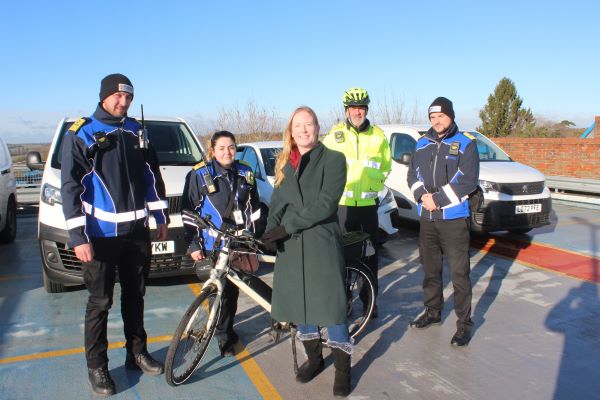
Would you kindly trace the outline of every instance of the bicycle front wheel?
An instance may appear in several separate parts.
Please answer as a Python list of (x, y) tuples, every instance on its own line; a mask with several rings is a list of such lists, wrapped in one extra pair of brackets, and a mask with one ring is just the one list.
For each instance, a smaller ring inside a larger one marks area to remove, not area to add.
[[(218, 292), (217, 288), (212, 285), (203, 289), (200, 294), (190, 306), (180, 322), (170, 343), (165, 362), (165, 372), (167, 383), (172, 386), (177, 386), (183, 383), (189, 378), (200, 363), (209, 345), (215, 330), (220, 312), (220, 305), (215, 302)], [(209, 322), (209, 316), (212, 308), (215, 308), (215, 317)]]
[(351, 264), (346, 265), (346, 270), (345, 285), (347, 297), (347, 319), (350, 337), (354, 339), (363, 332), (373, 312), (375, 301), (375, 290), (372, 275), (368, 267), (361, 262), (356, 262)]

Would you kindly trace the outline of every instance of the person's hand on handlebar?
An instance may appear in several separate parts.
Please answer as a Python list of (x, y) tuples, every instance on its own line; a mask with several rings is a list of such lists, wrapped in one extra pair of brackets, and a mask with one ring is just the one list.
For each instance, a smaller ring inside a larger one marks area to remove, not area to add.
[(206, 258), (202, 250), (197, 250), (190, 253), (191, 258), (195, 261), (199, 261), (205, 259), (203, 258)]

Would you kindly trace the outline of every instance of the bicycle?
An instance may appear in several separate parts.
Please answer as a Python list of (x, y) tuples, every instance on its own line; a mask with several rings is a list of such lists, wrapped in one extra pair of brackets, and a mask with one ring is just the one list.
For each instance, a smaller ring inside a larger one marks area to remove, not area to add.
[[(165, 374), (168, 385), (179, 386), (190, 378), (199, 365), (207, 350), (214, 333), (221, 309), (221, 300), (225, 279), (229, 279), (266, 311), (270, 313), (272, 288), (257, 276), (243, 271), (245, 269), (255, 273), (260, 261), (275, 264), (276, 256), (261, 253), (262, 243), (248, 232), (229, 229), (218, 229), (209, 218), (202, 218), (189, 210), (182, 210), (182, 216), (187, 223), (195, 224), (201, 229), (211, 229), (217, 236), (212, 256), (210, 277), (204, 284), (200, 293), (188, 308), (175, 331), (169, 346), (165, 363)], [(348, 301), (347, 306), (348, 323), (350, 335), (353, 339), (363, 332), (373, 312), (375, 295), (372, 273), (362, 260), (369, 254), (372, 245), (368, 239), (369, 235), (362, 232), (350, 232), (344, 236), (344, 253), (346, 260), (346, 271), (345, 282)], [(295, 344), (295, 328), (293, 324), (279, 322), (272, 324), (273, 341), (278, 341), (281, 331), (289, 327), (291, 331), (294, 360), (294, 370), (297, 371)], [(221, 249), (216, 247), (222, 242)]]

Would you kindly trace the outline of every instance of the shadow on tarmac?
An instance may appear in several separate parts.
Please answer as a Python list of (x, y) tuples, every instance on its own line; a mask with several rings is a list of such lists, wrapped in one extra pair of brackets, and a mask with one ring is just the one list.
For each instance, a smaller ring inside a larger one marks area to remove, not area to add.
[[(384, 356), (393, 344), (399, 342), (408, 330), (409, 324), (422, 310), (422, 294), (421, 285), (423, 277), (420, 261), (417, 257), (400, 268), (396, 268), (390, 273), (379, 277), (379, 284), (380, 292), (378, 296), (379, 318), (371, 320), (362, 336), (356, 339), (355, 345), (360, 346), (360, 339), (383, 326), (388, 326), (378, 334), (377, 338), (352, 367), (352, 386), (356, 387), (357, 383), (367, 371), (373, 362)], [(388, 253), (385, 248), (380, 248), (380, 269), (383, 259), (393, 257), (392, 253)]]
[(600, 302), (599, 285), (595, 283), (600, 275), (600, 265), (598, 261), (598, 234), (600, 227), (581, 218), (573, 217), (576, 222), (589, 227), (589, 237), (591, 245), (592, 261), (592, 274), (594, 282), (583, 281), (579, 287), (572, 288), (564, 299), (559, 302), (548, 314), (545, 321), (545, 326), (550, 330), (564, 335), (564, 344), (553, 399), (560, 400), (573, 398), (573, 392), (583, 396), (585, 390), (585, 398), (596, 398), (600, 390), (600, 381), (598, 377), (598, 361), (600, 357)]
[[(476, 332), (485, 322), (485, 315), (497, 297), (500, 292), (503, 281), (507, 276), (510, 270), (510, 267), (518, 257), (520, 251), (530, 246), (532, 239), (529, 235), (520, 235), (519, 240), (504, 241), (501, 237), (495, 237), (493, 243), (486, 254), (471, 268), (471, 279), (473, 288), (485, 274), (492, 269), (488, 284), (474, 308), (472, 312), (473, 327), (472, 336), (475, 336)], [(483, 237), (477, 237), (471, 241), (476, 243), (476, 247), (479, 247), (479, 241)], [(497, 256), (500, 255), (509, 261), (499, 259)]]

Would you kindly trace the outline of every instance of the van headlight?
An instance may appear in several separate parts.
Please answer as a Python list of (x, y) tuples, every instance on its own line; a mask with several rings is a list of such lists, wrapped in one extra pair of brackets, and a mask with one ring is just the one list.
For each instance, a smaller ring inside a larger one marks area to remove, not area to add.
[(489, 181), (483, 180), (479, 180), (479, 185), (482, 189), (484, 193), (490, 192), (493, 191), (499, 191), (499, 186), (497, 183)]
[(62, 204), (62, 199), (60, 189), (48, 184), (44, 184), (41, 191), (41, 200), (46, 203), (50, 205), (58, 204)]

